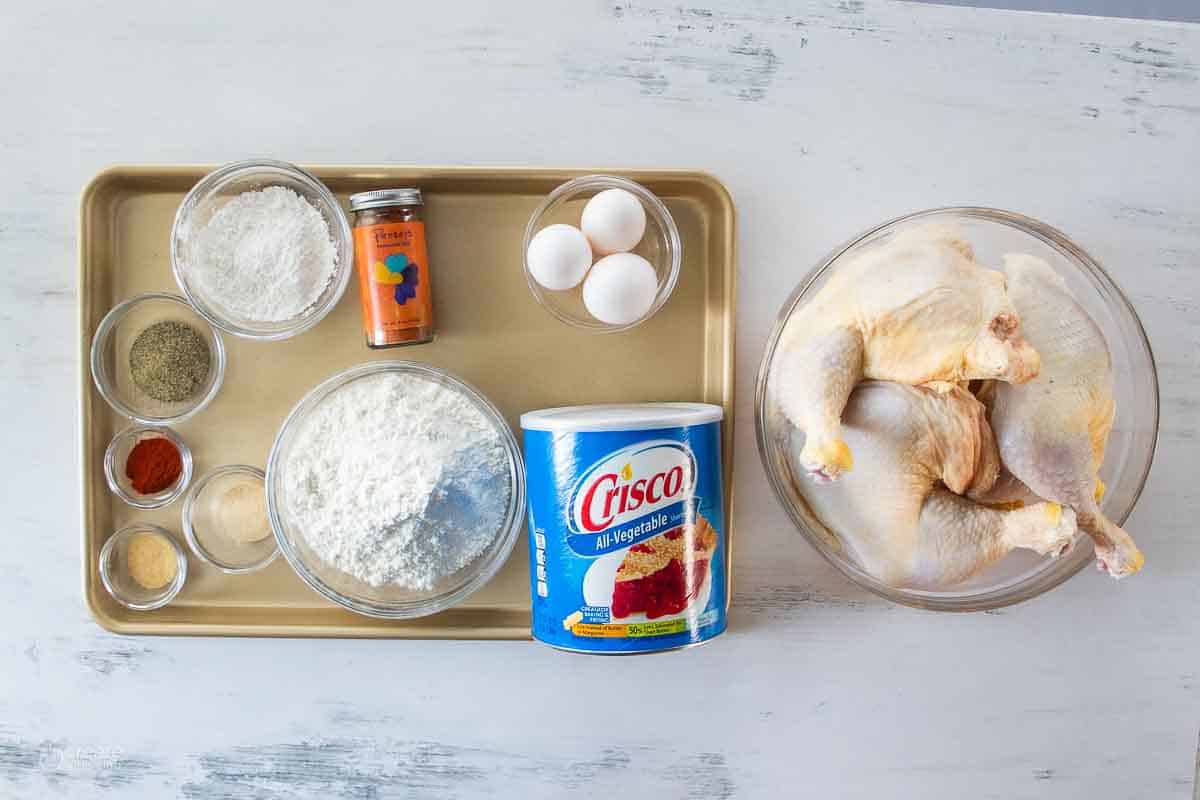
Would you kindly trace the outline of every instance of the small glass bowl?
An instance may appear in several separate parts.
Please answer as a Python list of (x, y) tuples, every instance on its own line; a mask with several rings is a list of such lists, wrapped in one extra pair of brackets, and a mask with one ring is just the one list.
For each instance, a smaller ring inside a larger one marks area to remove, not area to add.
[[(103, 546), (99, 555), (99, 571), (102, 583), (113, 598), (126, 608), (142, 611), (158, 609), (170, 603), (179, 593), (186, 581), (188, 563), (185, 551), (167, 530), (153, 524), (139, 523), (130, 525), (114, 533)], [(129, 543), (139, 535), (153, 535), (162, 537), (168, 541), (175, 553), (177, 561), (177, 572), (173, 581), (158, 589), (147, 589), (132, 579), (126, 566)]]
[(265, 473), (258, 468), (244, 465), (227, 465), (208, 472), (195, 483), (185, 499), (182, 512), (182, 526), (184, 535), (193, 553), (203, 561), (228, 574), (245, 574), (264, 568), (275, 560), (279, 552), (277, 542), (271, 531), (269, 518), (264, 511), (263, 523), (267, 532), (265, 538), (249, 542), (240, 542), (223, 529), (217, 510), (222, 493), (238, 485), (256, 482), (265, 493)]
[(1108, 487), (1100, 507), (1113, 522), (1124, 525), (1142, 491), (1155, 453), (1159, 421), (1159, 398), (1156, 366), (1150, 345), (1135, 309), (1100, 264), (1062, 232), (1038, 220), (999, 209), (975, 207), (947, 207), (918, 212), (884, 222), (837, 249), (802, 278), (783, 305), (760, 362), (755, 395), (756, 428), (760, 456), (772, 488), (797, 529), (822, 556), (859, 586), (894, 602), (934, 611), (974, 611), (996, 609), (1033, 598), (1058, 586), (1094, 560), (1091, 542), (1080, 532), (1068, 552), (1053, 560), (1025, 550), (1015, 550), (960, 584), (928, 590), (890, 586), (867, 573), (852, 557), (836, 531), (829, 529), (810, 508), (797, 484), (808, 479), (795, 474), (789, 458), (793, 436), (798, 436), (771, 399), (775, 361), (787, 357), (779, 348), (781, 336), (798, 310), (813, 297), (841, 264), (909, 227), (931, 223), (949, 224), (961, 230), (972, 244), (981, 264), (999, 265), (1005, 253), (1028, 253), (1045, 259), (1067, 283), (1077, 301), (1101, 329), (1112, 356), (1115, 419), (1099, 474)]
[[(507, 560), (525, 522), (525, 474), (520, 448), (504, 416), (486, 397), (473, 387), (442, 369), (410, 361), (378, 361), (357, 365), (332, 376), (311, 390), (293, 409), (282, 424), (269, 455), (266, 472), (267, 501), (271, 524), (283, 555), (302, 580), (321, 595), (344, 608), (371, 617), (398, 619), (423, 617), (457, 605), (490, 580)], [(510, 489), (503, 520), (490, 544), (478, 557), (454, 573), (443, 577), (429, 591), (408, 589), (395, 585), (373, 586), (326, 563), (307, 543), (303, 531), (305, 520), (289, 512), (285, 476), (291, 450), (311, 413), (352, 382), (386, 373), (412, 376), (440, 384), (472, 402), (494, 425), (508, 457), (507, 473)]]
[[(247, 160), (224, 165), (201, 179), (185, 197), (176, 214), (171, 234), (171, 265), (176, 280), (183, 293), (201, 315), (219, 328), (239, 337), (258, 340), (279, 340), (293, 337), (314, 327), (338, 304), (353, 274), (353, 243), (349, 224), (338, 200), (324, 184), (308, 172), (286, 162), (269, 160)], [(338, 258), (333, 276), (315, 303), (293, 318), (277, 322), (265, 322), (244, 318), (222, 307), (211, 298), (204, 296), (190, 276), (193, 267), (188, 258), (188, 244), (193, 233), (202, 229), (225, 203), (244, 192), (261, 189), (269, 186), (281, 186), (291, 189), (314, 206), (326, 221)]]
[[(90, 357), (93, 379), (98, 391), (115, 411), (137, 422), (149, 425), (164, 425), (177, 423), (194, 415), (210, 403), (221, 386), (226, 365), (226, 353), (219, 333), (181, 297), (166, 293), (144, 293), (131, 298), (115, 306), (101, 321), (93, 337)], [(210, 367), (205, 382), (194, 395), (182, 401), (168, 402), (154, 399), (141, 390), (133, 380), (129, 366), (129, 354), (136, 337), (150, 325), (166, 321), (175, 321), (187, 324), (203, 336), (209, 347)]]
[[(537, 302), (558, 319), (575, 327), (598, 333), (611, 333), (631, 329), (652, 317), (667, 301), (676, 285), (682, 262), (682, 246), (680, 236), (672, 215), (659, 198), (642, 185), (624, 178), (606, 175), (587, 175), (568, 181), (551, 192), (534, 212), (527, 226), (523, 243), (522, 260), (526, 281)], [(587, 311), (582, 299), (582, 284), (569, 290), (555, 291), (544, 288), (534, 279), (530, 271), (527, 256), (530, 244), (534, 236), (545, 227), (562, 222), (579, 228), (583, 208), (590, 198), (602, 191), (615, 188), (627, 190), (640, 200), (646, 213), (646, 230), (641, 241), (631, 252), (643, 257), (654, 267), (658, 280), (658, 290), (654, 303), (642, 317), (625, 325), (613, 325), (599, 321)]]
[[(168, 428), (155, 426), (133, 426), (118, 433), (112, 440), (106, 450), (103, 463), (106, 480), (111, 490), (127, 504), (140, 509), (155, 509), (169, 505), (183, 493), (190, 482), (193, 471), (193, 459), (189, 448), (180, 436)], [(182, 462), (182, 471), (174, 483), (160, 492), (152, 494), (140, 494), (133, 487), (125, 472), (124, 466), (132, 449), (141, 441), (156, 438), (166, 438), (179, 450)]]

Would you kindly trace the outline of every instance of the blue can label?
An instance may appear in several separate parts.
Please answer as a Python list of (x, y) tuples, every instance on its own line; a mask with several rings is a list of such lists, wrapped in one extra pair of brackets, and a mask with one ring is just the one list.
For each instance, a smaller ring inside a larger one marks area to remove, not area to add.
[(674, 648), (710, 639), (725, 629), (725, 547), (719, 422), (653, 430), (566, 433), (524, 430), (524, 443), (527, 472), (534, 638), (565, 649), (610, 653), (647, 652)]

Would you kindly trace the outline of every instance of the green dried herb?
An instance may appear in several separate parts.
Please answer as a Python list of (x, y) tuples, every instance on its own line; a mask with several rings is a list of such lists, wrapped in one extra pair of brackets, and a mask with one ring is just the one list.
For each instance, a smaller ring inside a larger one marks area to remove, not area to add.
[(206, 339), (191, 326), (177, 321), (162, 321), (149, 326), (136, 336), (130, 351), (131, 376), (135, 384), (151, 398), (164, 402), (180, 402), (194, 395), (204, 385), (210, 369), (210, 351)]

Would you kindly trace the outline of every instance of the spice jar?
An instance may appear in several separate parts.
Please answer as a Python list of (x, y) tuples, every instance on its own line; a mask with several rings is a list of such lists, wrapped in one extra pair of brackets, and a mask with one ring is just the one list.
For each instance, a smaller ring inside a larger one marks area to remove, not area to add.
[(430, 268), (427, 254), (421, 192), (413, 187), (370, 191), (351, 195), (350, 202), (353, 219), (353, 238), (366, 342), (369, 347), (380, 348), (428, 342), (434, 338)]

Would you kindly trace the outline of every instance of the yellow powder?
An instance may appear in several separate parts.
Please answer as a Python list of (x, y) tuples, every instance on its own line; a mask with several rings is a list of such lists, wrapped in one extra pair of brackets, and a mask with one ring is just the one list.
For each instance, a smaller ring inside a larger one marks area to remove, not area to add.
[(268, 519), (264, 487), (259, 481), (236, 484), (228, 488), (220, 495), (218, 509), (222, 529), (226, 536), (240, 544), (247, 544), (260, 541), (272, 534)]
[(130, 541), (127, 552), (127, 565), (130, 576), (136, 583), (148, 590), (160, 589), (173, 581), (178, 573), (176, 550), (159, 534), (139, 534)]

